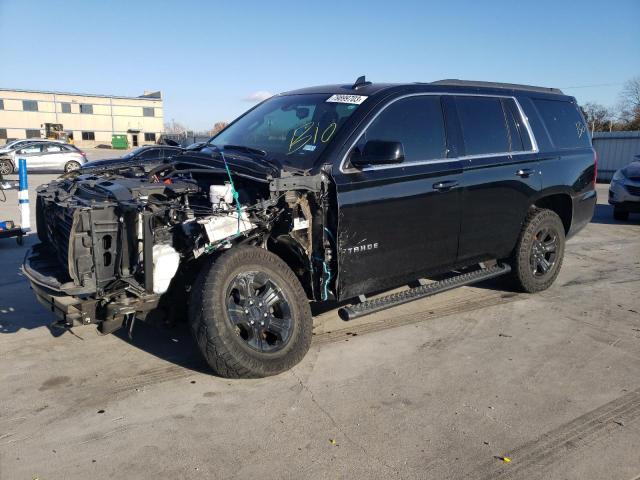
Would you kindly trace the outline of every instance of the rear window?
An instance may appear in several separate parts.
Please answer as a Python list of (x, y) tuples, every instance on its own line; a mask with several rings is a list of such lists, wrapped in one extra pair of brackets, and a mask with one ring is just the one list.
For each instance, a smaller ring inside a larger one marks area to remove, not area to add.
[(475, 155), (510, 152), (510, 141), (504, 114), (500, 99), (488, 97), (472, 97), (456, 96), (456, 104), (459, 118), (461, 125), (466, 155)]
[(591, 147), (588, 129), (576, 105), (570, 102), (564, 101), (537, 99), (532, 99), (546, 126), (548, 132), (555, 147), (559, 149), (566, 149), (586, 147)]

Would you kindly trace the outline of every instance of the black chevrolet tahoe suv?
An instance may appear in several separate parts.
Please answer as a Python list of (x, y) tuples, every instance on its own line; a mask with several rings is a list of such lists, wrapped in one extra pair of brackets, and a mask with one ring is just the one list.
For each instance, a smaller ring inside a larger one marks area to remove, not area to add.
[[(57, 327), (96, 324), (102, 333), (133, 327), (135, 319), (187, 319), (200, 351), (216, 374), (229, 377), (260, 377), (280, 373), (299, 362), (310, 347), (313, 327), (310, 302), (334, 302), (345, 320), (506, 273), (520, 290), (533, 293), (550, 287), (561, 268), (566, 240), (590, 222), (595, 204), (596, 157), (585, 121), (574, 99), (556, 89), (507, 84), (453, 80), (410, 84), (374, 84), (361, 77), (354, 84), (314, 87), (276, 95), (252, 108), (202, 146), (160, 161), (133, 161), (108, 168), (72, 172), (39, 188), (36, 204), (38, 243), (27, 254), (22, 268), (39, 300), (58, 316)], [(417, 285), (385, 296), (365, 297), (409, 284)]]

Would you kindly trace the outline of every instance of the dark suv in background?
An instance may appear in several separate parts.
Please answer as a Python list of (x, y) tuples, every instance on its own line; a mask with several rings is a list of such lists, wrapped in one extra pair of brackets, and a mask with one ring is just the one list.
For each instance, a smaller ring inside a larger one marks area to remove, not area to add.
[[(135, 319), (183, 317), (184, 310), (200, 351), (217, 374), (232, 377), (256, 377), (277, 374), (300, 361), (310, 346), (312, 333), (310, 302), (355, 301), (338, 311), (345, 320), (488, 278), (509, 274), (520, 291), (535, 292), (548, 288), (560, 272), (566, 241), (590, 221), (595, 207), (596, 158), (586, 125), (574, 98), (554, 89), (518, 85), (450, 80), (410, 84), (372, 84), (361, 77), (355, 84), (315, 87), (277, 95), (251, 109), (204, 145), (157, 162), (141, 162), (58, 180), (39, 188), (36, 205), (38, 234), (43, 243), (27, 253), (23, 269), (39, 299), (60, 317), (60, 327), (96, 323), (104, 334), (126, 325), (131, 329)], [(370, 300), (365, 296), (418, 281), (421, 285)], [(430, 282), (424, 279), (444, 274), (444, 279)]]
[(85, 172), (92, 170), (96, 170), (113, 168), (121, 164), (127, 164), (130, 162), (138, 162), (161, 161), (172, 157), (184, 151), (181, 147), (161, 145), (146, 145), (135, 149), (117, 158), (105, 159), (88, 162), (82, 166), (82, 171)]

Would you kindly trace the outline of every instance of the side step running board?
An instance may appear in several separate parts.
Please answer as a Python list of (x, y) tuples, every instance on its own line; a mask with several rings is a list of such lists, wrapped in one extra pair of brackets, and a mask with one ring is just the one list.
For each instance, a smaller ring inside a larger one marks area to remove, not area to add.
[(508, 265), (502, 265), (498, 264), (494, 266), (462, 274), (443, 280), (423, 285), (400, 292), (391, 294), (387, 296), (369, 300), (356, 304), (340, 308), (338, 312), (341, 319), (346, 321), (377, 312), (393, 307), (460, 287), (503, 275), (509, 273), (512, 268)]

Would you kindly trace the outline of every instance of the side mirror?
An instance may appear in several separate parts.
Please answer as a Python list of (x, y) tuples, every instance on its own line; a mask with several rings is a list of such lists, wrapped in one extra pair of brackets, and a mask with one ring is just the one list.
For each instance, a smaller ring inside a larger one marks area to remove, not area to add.
[(371, 140), (365, 143), (362, 153), (355, 151), (350, 160), (353, 167), (361, 167), (369, 165), (394, 164), (403, 162), (405, 157), (402, 143), (394, 141)]

